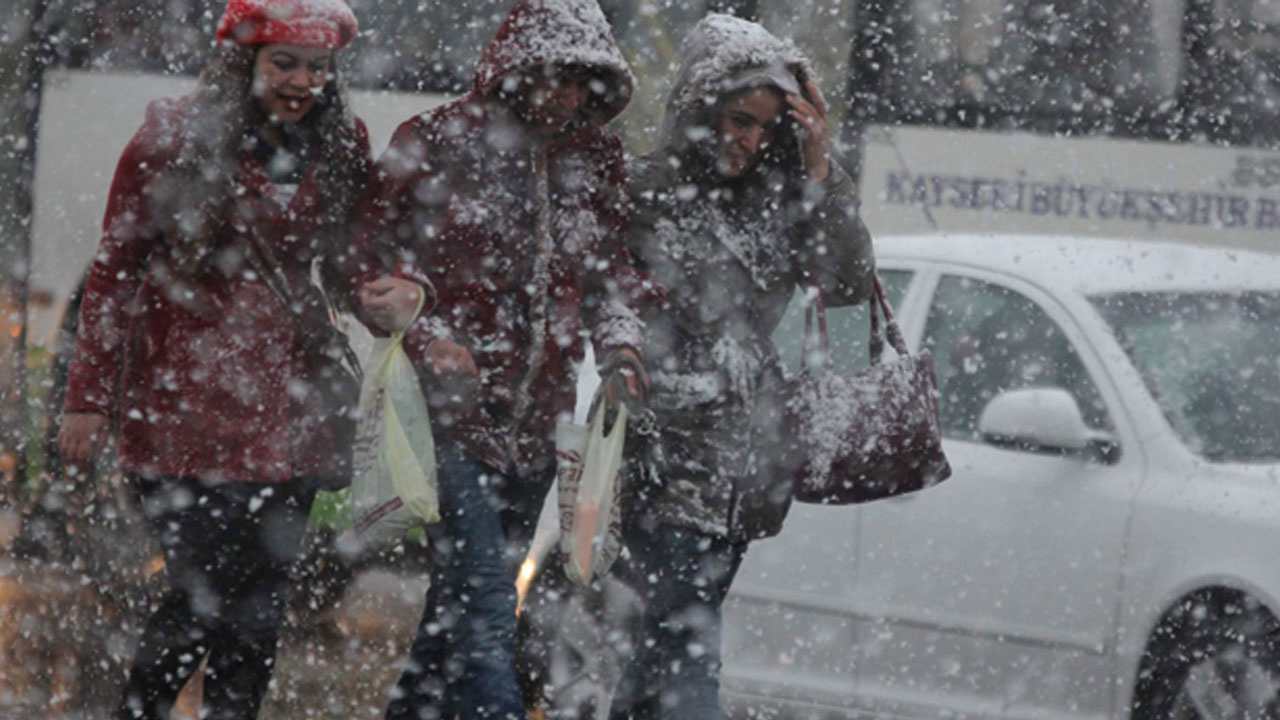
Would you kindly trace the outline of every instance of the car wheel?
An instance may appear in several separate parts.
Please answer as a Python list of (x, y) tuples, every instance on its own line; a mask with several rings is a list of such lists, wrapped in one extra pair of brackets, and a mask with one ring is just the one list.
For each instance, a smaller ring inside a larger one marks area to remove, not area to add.
[(1170, 611), (1150, 640), (1139, 673), (1132, 716), (1133, 720), (1280, 720), (1280, 621), (1256, 600), (1238, 593), (1202, 593), (1188, 598)]

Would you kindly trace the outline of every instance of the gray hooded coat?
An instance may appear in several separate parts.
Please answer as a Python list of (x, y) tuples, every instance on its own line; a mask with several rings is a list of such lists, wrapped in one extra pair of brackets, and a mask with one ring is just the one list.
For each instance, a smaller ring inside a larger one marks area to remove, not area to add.
[(632, 495), (630, 517), (646, 525), (672, 525), (735, 541), (777, 534), (791, 502), (791, 476), (784, 459), (787, 435), (780, 410), (780, 392), (785, 382), (771, 337), (797, 287), (818, 283), (829, 306), (864, 302), (871, 294), (874, 266), (871, 239), (859, 217), (853, 182), (835, 163), (825, 183), (808, 182), (794, 131), (782, 126), (766, 159), (747, 177), (730, 183), (716, 175), (713, 124), (725, 95), (741, 88), (769, 85), (785, 90), (801, 87), (809, 75), (807, 63), (791, 43), (772, 36), (759, 25), (725, 15), (710, 15), (697, 25), (683, 46), (679, 75), (668, 101), (660, 151), (636, 161), (631, 169), (629, 249), (636, 263), (668, 291), (668, 305), (647, 314), (643, 352), (654, 383), (648, 400), (657, 420), (653, 434), (637, 437), (626, 479)]

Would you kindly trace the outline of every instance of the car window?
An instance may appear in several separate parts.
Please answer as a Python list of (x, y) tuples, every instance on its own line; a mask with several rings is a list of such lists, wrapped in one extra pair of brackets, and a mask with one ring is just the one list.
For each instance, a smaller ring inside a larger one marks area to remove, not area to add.
[(1115, 331), (1116, 337), (1137, 368), (1150, 393), (1189, 449), (1212, 462), (1273, 462), (1280, 457), (1276, 439), (1280, 437), (1280, 332), (1280, 292), (1126, 292), (1091, 298)]
[(960, 439), (979, 439), (978, 421), (988, 402), (1000, 392), (1031, 387), (1056, 387), (1065, 389), (1074, 396), (1089, 427), (1106, 430), (1110, 425), (1102, 399), (1076, 352), (1057, 324), (1034, 302), (1007, 287), (951, 275), (941, 277), (927, 319), (923, 346), (935, 355), (940, 395), (940, 410), (944, 436)]
[[(836, 372), (847, 373), (867, 367), (869, 363), (869, 327), (868, 304), (862, 303), (855, 306), (827, 308), (829, 334), (831, 338), (832, 367)], [(773, 336), (784, 366), (793, 375), (801, 370), (801, 351), (804, 329), (804, 310), (801, 294), (797, 292)], [(880, 269), (879, 274), (892, 307), (896, 307), (901, 304), (913, 275), (912, 271)]]

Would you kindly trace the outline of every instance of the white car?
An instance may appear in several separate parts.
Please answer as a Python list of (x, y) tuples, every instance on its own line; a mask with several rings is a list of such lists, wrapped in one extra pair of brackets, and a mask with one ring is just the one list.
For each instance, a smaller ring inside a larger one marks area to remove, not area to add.
[[(879, 269), (911, 348), (929, 347), (936, 359), (946, 451), (955, 475), (936, 489), (860, 506), (794, 505), (779, 537), (752, 544), (733, 586), (725, 617), (722, 687), (728, 718), (1131, 718), (1135, 720), (1280, 720), (1280, 320), (1280, 256), (1166, 243), (1037, 236), (934, 236), (877, 238)], [(615, 582), (602, 594), (574, 593), (541, 621), (552, 636), (549, 679), (562, 705), (584, 717), (602, 717), (624, 650), (609, 623), (629, 623), (635, 598)], [(837, 371), (851, 371), (867, 362), (866, 307), (829, 310)], [(803, 319), (795, 303), (775, 336), (785, 360), (798, 369)], [(555, 544), (544, 532), (538, 557)]]
[[(877, 238), (879, 268), (911, 348), (929, 348), (936, 357), (946, 451), (955, 472), (951, 480), (924, 492), (860, 506), (794, 505), (781, 536), (753, 544), (736, 579), (725, 619), (723, 693), (728, 717), (1280, 719), (1280, 315), (1280, 255), (1147, 242), (1040, 236), (933, 236)], [(865, 362), (867, 328), (864, 308), (833, 311), (832, 335), (845, 370)], [(803, 323), (793, 311), (778, 332), (779, 346), (795, 366)]]

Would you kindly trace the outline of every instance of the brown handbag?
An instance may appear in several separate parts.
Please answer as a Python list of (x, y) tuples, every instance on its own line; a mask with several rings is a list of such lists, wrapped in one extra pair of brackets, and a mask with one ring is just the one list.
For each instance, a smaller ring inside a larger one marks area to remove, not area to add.
[[(862, 503), (921, 490), (947, 479), (952, 471), (942, 450), (934, 360), (928, 350), (910, 354), (878, 276), (870, 303), (871, 335), (871, 367), (850, 375), (837, 374), (829, 369), (830, 341), (820, 289), (807, 309), (804, 343), (804, 369), (792, 388), (788, 408), (803, 460), (794, 482), (795, 498), (802, 502), (820, 504), (845, 504)], [(886, 362), (882, 357), (886, 339), (898, 357)], [(882, 334), (880, 314), (884, 315), (884, 330)], [(813, 320), (817, 318), (816, 338)]]

